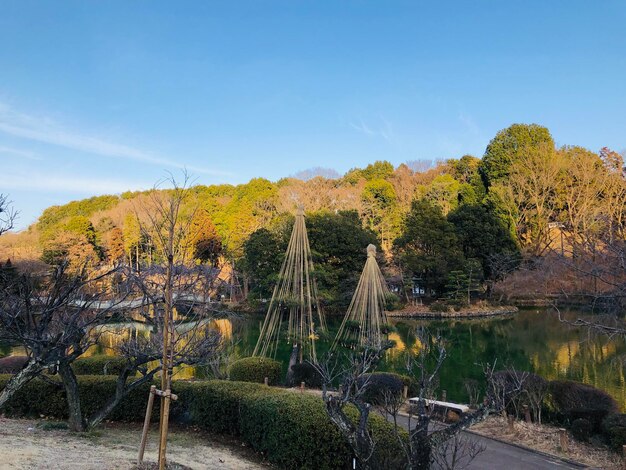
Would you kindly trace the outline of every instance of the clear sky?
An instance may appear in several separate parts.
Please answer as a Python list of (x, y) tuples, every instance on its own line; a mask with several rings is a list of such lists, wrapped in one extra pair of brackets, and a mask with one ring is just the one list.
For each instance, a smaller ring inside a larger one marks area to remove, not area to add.
[(534, 122), (548, 126), (558, 144), (574, 144), (597, 150), (606, 145), (621, 152), (626, 146), (626, 1), (553, 0), (436, 2), (352, 1), (117, 1), (0, 1), (0, 193), (8, 193), (21, 213), (20, 229), (33, 222), (45, 207), (92, 195), (148, 188), (168, 171), (185, 167), (202, 183), (240, 183), (258, 175), (274, 180), (311, 167), (331, 167), (341, 172), (383, 158), (397, 165), (408, 160), (458, 157), (467, 153), (480, 156), (497, 131), (515, 122)]

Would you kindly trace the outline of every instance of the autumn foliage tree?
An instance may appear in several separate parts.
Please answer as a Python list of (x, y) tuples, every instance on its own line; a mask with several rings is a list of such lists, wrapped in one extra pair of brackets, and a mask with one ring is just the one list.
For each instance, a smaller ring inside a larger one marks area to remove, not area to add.
[(191, 258), (202, 263), (208, 263), (214, 266), (218, 265), (219, 258), (222, 252), (222, 241), (212, 220), (206, 211), (200, 210), (194, 215), (189, 228), (189, 233), (187, 237), (187, 243)]

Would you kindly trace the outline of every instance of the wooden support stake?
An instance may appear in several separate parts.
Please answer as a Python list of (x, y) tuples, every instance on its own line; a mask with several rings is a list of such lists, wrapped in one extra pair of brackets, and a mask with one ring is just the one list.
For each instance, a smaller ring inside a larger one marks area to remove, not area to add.
[(560, 446), (561, 450), (564, 454), (568, 452), (568, 440), (567, 433), (566, 429), (560, 427), (559, 432)]
[(169, 396), (169, 397), (172, 401), (176, 401), (178, 398), (178, 396), (177, 395), (172, 393), (169, 390), (165, 392), (162, 391), (157, 389), (155, 392), (155, 394), (161, 397), (164, 397)]
[(165, 470), (166, 466), (166, 452), (168, 429), (169, 414), (170, 408), (171, 390), (167, 389), (163, 395), (164, 404), (163, 409), (164, 410), (163, 415), (161, 418), (162, 427), (161, 425), (160, 445), (159, 450), (159, 470)]
[(402, 395), (403, 399), (407, 400), (406, 399), (408, 398), (408, 386), (406, 385), (404, 385)]
[(138, 458), (138, 465), (142, 465), (145, 450), (151, 417), (156, 390), (156, 386), (152, 385), (150, 389), (148, 402), (145, 417), (139, 451)]
[(507, 415), (507, 418), (508, 428), (510, 432), (514, 432), (514, 423), (515, 419), (513, 415)]

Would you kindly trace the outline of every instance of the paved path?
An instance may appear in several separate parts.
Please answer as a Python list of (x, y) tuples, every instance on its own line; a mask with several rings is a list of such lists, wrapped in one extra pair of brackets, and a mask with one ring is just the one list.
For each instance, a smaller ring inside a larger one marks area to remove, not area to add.
[[(573, 469), (588, 468), (583, 465), (575, 465), (564, 462), (556, 458), (553, 458), (537, 453), (468, 432), (464, 432), (464, 435), (481, 443), (485, 446), (485, 450), (476, 457), (467, 468), (479, 470), (496, 470), (500, 469), (511, 470), (531, 470)], [(399, 421), (404, 428), (408, 430), (408, 420), (405, 416), (400, 416)]]

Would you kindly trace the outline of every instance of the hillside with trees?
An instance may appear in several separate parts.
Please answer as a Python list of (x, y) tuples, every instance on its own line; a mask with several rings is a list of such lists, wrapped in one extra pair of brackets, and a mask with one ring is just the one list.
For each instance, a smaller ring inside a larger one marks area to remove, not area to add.
[[(496, 134), (480, 158), (469, 155), (438, 162), (408, 162), (397, 167), (386, 161), (377, 161), (363, 168), (354, 168), (342, 176), (320, 168), (274, 182), (259, 177), (240, 185), (193, 186), (181, 211), (195, 214), (187, 231), (184, 256), (191, 262), (219, 268), (229, 288), (228, 297), (252, 302), (269, 297), (288, 239), (296, 206), (305, 206), (321, 299), (328, 307), (342, 309), (349, 301), (369, 242), (381, 247), (379, 256), (385, 275), (402, 301), (413, 302), (415, 292), (427, 299), (442, 299), (462, 303), (477, 297), (514, 298), (563, 295), (585, 302), (623, 303), (625, 276), (623, 264), (626, 216), (626, 178), (623, 156), (605, 147), (596, 152), (576, 146), (557, 147), (548, 129), (536, 124), (514, 124)], [(138, 270), (160, 261), (154, 240), (141, 229), (146, 215), (137, 210), (151, 194), (147, 191), (94, 197), (47, 208), (36, 223), (22, 233), (0, 236), (0, 258), (28, 269), (69, 259), (72, 266), (124, 263)]]

